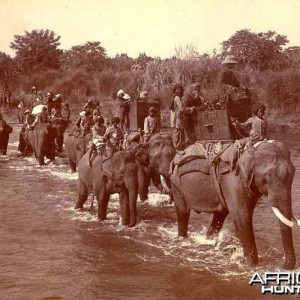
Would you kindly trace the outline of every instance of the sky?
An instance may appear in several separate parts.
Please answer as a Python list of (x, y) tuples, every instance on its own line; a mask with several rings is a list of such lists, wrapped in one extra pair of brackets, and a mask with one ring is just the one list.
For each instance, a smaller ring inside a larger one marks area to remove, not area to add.
[(89, 41), (100, 41), (109, 56), (114, 56), (118, 53), (125, 53), (134, 58), (144, 51), (148, 56), (166, 58), (175, 55), (175, 47), (184, 47), (188, 44), (195, 46), (201, 54), (205, 53), (212, 53), (214, 49), (220, 51), (220, 43), (228, 39), (238, 30), (247, 29), (257, 33), (272, 30), (287, 36), (290, 42), (287, 46), (300, 46), (300, 0), (46, 0), (0, 0), (0, 18), (1, 22), (0, 39), (0, 51), (4, 52), (13, 56), (14, 52), (8, 47), (14, 39), (14, 35), (22, 35), (27, 31), (31, 31), (35, 29), (50, 29), (60, 36), (60, 48), (66, 50), (76, 45), (81, 45)]

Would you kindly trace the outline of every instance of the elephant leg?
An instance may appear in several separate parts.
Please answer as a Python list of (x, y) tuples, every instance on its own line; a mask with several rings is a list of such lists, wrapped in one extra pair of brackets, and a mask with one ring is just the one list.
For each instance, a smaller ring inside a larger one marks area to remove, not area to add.
[(106, 185), (103, 181), (101, 184), (100, 191), (98, 194), (96, 191), (96, 196), (98, 203), (98, 219), (101, 220), (105, 220), (107, 217), (107, 209), (110, 195), (106, 187)]
[(258, 257), (253, 228), (252, 221), (252, 216), (246, 216), (245, 218), (239, 217), (235, 215), (236, 216), (232, 216), (235, 218), (234, 223), (235, 223), (236, 233), (241, 241), (244, 251), (244, 255), (248, 261), (250, 265), (256, 265), (258, 262)]
[(40, 152), (38, 155), (37, 153), (37, 159), (40, 166), (41, 166), (45, 164), (44, 161), (44, 154), (43, 156)]
[(129, 200), (129, 196), (128, 191), (127, 191), (124, 190), (119, 193), (120, 209), (121, 217), (122, 221), (122, 225), (127, 225), (129, 224), (130, 216)]
[(73, 173), (77, 172), (76, 171), (76, 163), (69, 158), (69, 163), (72, 174)]
[(188, 235), (188, 227), (190, 212), (190, 210), (179, 191), (178, 191), (176, 187), (172, 185), (172, 193), (175, 204), (177, 216), (178, 226), (178, 236), (185, 237), (189, 236)]
[(220, 212), (215, 212), (213, 218), (213, 219), (209, 228), (207, 232), (207, 237), (210, 238), (211, 238), (217, 235), (220, 231), (226, 218), (228, 214), (228, 211), (224, 211)]
[(78, 188), (78, 199), (75, 206), (75, 209), (82, 209), (84, 204), (86, 201), (88, 197), (88, 190), (86, 185), (80, 180), (79, 179)]

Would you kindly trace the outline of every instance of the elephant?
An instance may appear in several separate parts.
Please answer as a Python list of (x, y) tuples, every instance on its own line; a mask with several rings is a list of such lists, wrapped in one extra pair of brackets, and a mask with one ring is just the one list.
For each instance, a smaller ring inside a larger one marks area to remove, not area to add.
[(39, 165), (44, 165), (44, 157), (51, 159), (49, 160), (54, 162), (55, 158), (55, 146), (56, 130), (50, 124), (46, 123), (41, 123), (37, 125), (32, 129), (26, 129), (21, 133), (27, 145), (32, 148), (35, 156), (38, 161)]
[(154, 185), (162, 192), (163, 191), (170, 193), (170, 173), (169, 175), (170, 164), (174, 157), (176, 153), (176, 151), (173, 145), (172, 138), (172, 134), (167, 132), (163, 133), (159, 133), (152, 136), (149, 141), (149, 160), (150, 158), (149, 166), (150, 176), (152, 180)]
[(83, 137), (75, 136), (74, 134), (70, 134), (66, 136), (65, 141), (65, 147), (66, 153), (68, 158), (71, 171), (72, 172), (76, 172), (76, 167), (79, 161), (87, 151), (88, 149), (88, 144), (92, 138), (92, 134), (88, 133)]
[(11, 126), (7, 124), (4, 120), (0, 120), (0, 152), (2, 155), (6, 155), (7, 151), (7, 149), (9, 138), (9, 134), (12, 133), (13, 130)]
[(58, 152), (62, 152), (63, 147), (64, 133), (67, 127), (69, 122), (68, 121), (58, 117), (54, 117), (50, 119), (50, 125), (56, 129), (56, 139), (55, 137), (56, 148)]
[[(78, 172), (79, 176), (78, 189), (78, 199), (74, 209), (82, 208), (87, 199), (89, 193), (92, 191), (98, 202), (98, 220), (105, 220), (107, 216), (107, 208), (110, 194), (119, 193), (120, 209), (122, 224), (131, 227), (135, 226), (137, 217), (136, 206), (137, 199), (140, 181), (138, 179), (138, 167), (136, 161), (136, 157), (140, 155), (143, 157), (144, 154), (138, 152), (146, 152), (142, 149), (137, 149), (135, 150), (122, 150), (117, 152), (112, 156), (106, 156), (105, 154), (96, 156), (91, 167), (89, 163), (89, 151), (81, 158), (78, 164)], [(143, 188), (148, 190), (148, 185)]]
[[(295, 169), (291, 161), (289, 149), (281, 142), (261, 142), (257, 147), (249, 147), (238, 157), (238, 150), (234, 144), (228, 147), (221, 156), (217, 164), (209, 162), (201, 152), (184, 161), (177, 153), (172, 163), (174, 168), (171, 177), (171, 192), (175, 202), (178, 224), (178, 236), (187, 237), (190, 211), (213, 213), (213, 219), (207, 232), (208, 236), (218, 234), (226, 217), (230, 213), (234, 221), (237, 235), (241, 240), (246, 260), (252, 265), (258, 264), (258, 257), (252, 221), (254, 209), (259, 198), (264, 195), (268, 198), (273, 210), (280, 220), (280, 228), (285, 257), (284, 269), (294, 269), (296, 262), (291, 226), (293, 225), (292, 220), (298, 220), (292, 214), (291, 190)], [(231, 150), (234, 164), (227, 164), (224, 158)], [(194, 145), (185, 150), (190, 151)]]
[(150, 180), (149, 161), (149, 147), (148, 143), (139, 143), (141, 144), (137, 144), (127, 147), (129, 148), (125, 150), (133, 150), (135, 153), (135, 161), (137, 165), (138, 169), (138, 185), (139, 187), (138, 192), (141, 201), (144, 201), (148, 199), (148, 188), (150, 184)]

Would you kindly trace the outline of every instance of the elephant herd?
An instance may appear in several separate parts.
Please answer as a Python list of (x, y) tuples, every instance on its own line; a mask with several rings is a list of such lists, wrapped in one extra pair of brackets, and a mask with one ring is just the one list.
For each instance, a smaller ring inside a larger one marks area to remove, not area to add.
[[(213, 217), (207, 233), (208, 237), (218, 234), (228, 214), (232, 217), (237, 235), (241, 241), (245, 257), (249, 264), (254, 265), (258, 263), (258, 257), (253, 226), (253, 212), (259, 198), (263, 196), (268, 200), (275, 214), (278, 218), (285, 257), (284, 268), (291, 269), (295, 268), (296, 261), (292, 233), (292, 225), (300, 222), (293, 214), (292, 207), (291, 190), (295, 169), (291, 161), (289, 149), (282, 143), (277, 141), (266, 141), (242, 151), (233, 143), (229, 144), (223, 152), (214, 161), (210, 161), (205, 153), (203, 145), (199, 143), (190, 146), (183, 152), (177, 153), (173, 146), (171, 133), (160, 133), (151, 137), (149, 143), (142, 143), (129, 149), (119, 151), (112, 156), (98, 155), (90, 165), (87, 141), (71, 136), (65, 138), (65, 148), (72, 172), (78, 168), (78, 197), (75, 208), (82, 209), (91, 191), (98, 201), (98, 220), (106, 220), (108, 203), (111, 194), (118, 193), (122, 224), (130, 227), (135, 226), (137, 219), (137, 199), (139, 194), (141, 201), (146, 200), (150, 181), (162, 192), (168, 192), (175, 205), (178, 225), (178, 236), (187, 237), (189, 218), (191, 210), (199, 213), (203, 212), (212, 213)], [(27, 140), (32, 147), (39, 163), (43, 164), (43, 156), (54, 159), (55, 148), (62, 147), (63, 133), (66, 125), (57, 121), (51, 125), (38, 127), (28, 133)], [(3, 130), (0, 123), (0, 137)]]
[[(281, 236), (285, 255), (284, 269), (294, 269), (296, 262), (296, 258), (293, 243), (292, 228), (294, 221), (299, 224), (299, 220), (292, 214), (292, 207), (291, 190), (295, 169), (291, 161), (289, 149), (282, 142), (272, 141), (266, 141), (242, 151), (236, 147), (236, 143), (231, 143), (215, 162), (209, 161), (197, 143), (188, 147), (183, 153), (177, 153), (173, 146), (171, 133), (160, 133), (153, 136), (148, 143), (144, 143), (136, 146), (131, 150), (123, 150), (117, 153), (111, 158), (98, 156), (90, 167), (88, 160), (88, 152), (79, 159), (78, 152), (70, 153), (78, 166), (78, 198), (75, 208), (82, 208), (88, 196), (89, 192), (93, 192), (98, 202), (98, 217), (100, 221), (106, 219), (109, 196), (113, 193), (119, 193), (120, 212), (123, 225), (135, 226), (137, 218), (137, 194), (143, 200), (147, 199), (148, 187), (151, 181), (161, 191), (167, 191), (174, 202), (177, 214), (178, 228), (178, 236), (187, 237), (190, 212), (194, 210), (198, 213), (205, 212), (214, 214), (207, 233), (208, 237), (218, 234), (228, 214), (232, 216), (237, 235), (241, 241), (245, 257), (251, 266), (258, 263), (258, 257), (253, 227), (253, 212), (259, 198), (265, 196), (279, 220)], [(241, 145), (247, 144), (246, 140), (240, 140)]]

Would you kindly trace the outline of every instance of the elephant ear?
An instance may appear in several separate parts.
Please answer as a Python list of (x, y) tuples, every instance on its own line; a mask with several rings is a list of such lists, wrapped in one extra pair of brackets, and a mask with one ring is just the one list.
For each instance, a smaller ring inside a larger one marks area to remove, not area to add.
[(238, 161), (237, 166), (236, 173), (238, 177), (239, 175), (241, 179), (245, 186), (248, 186), (246, 187), (250, 188), (251, 182), (253, 178), (254, 166), (254, 152), (252, 149), (248, 149), (240, 158)]
[(105, 176), (112, 180), (113, 180), (113, 173), (111, 159), (109, 159), (105, 161), (102, 164), (102, 170)]

